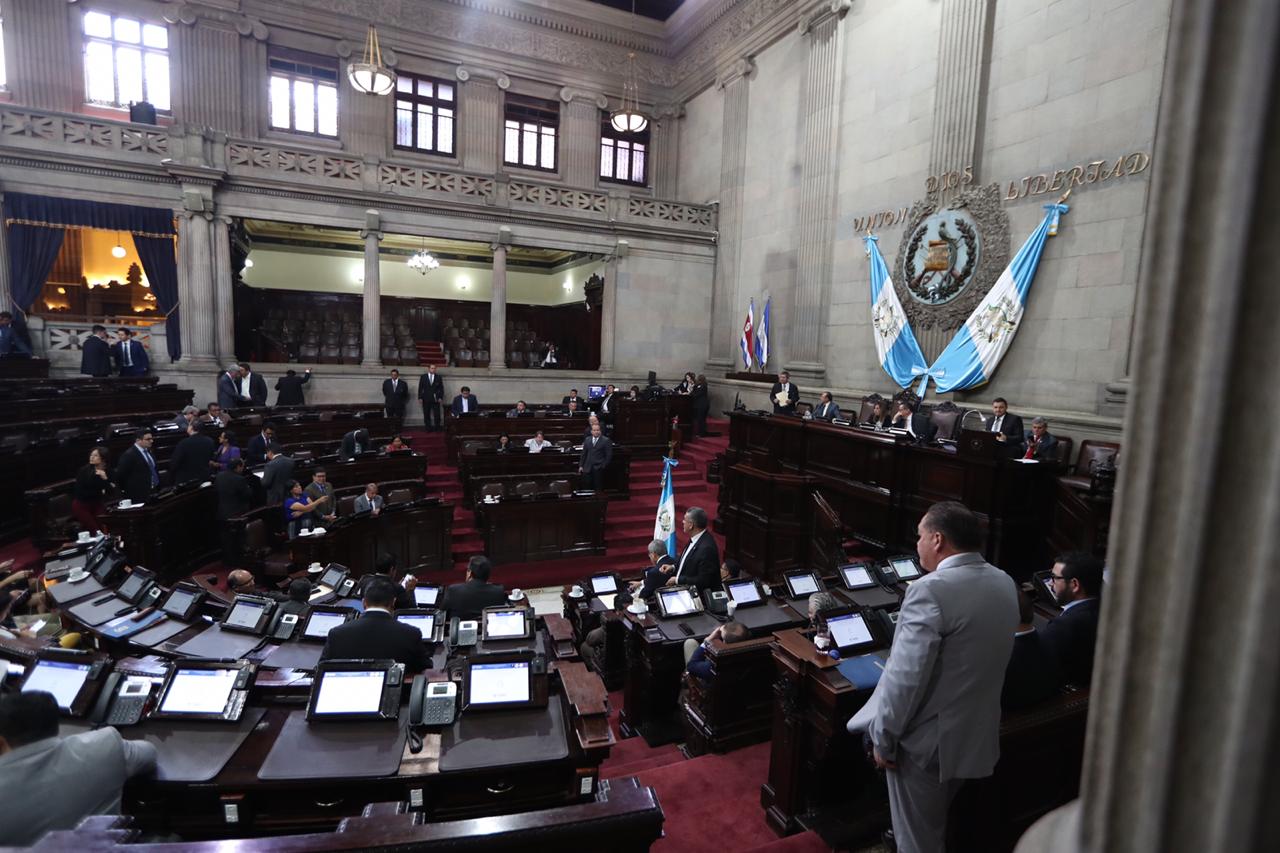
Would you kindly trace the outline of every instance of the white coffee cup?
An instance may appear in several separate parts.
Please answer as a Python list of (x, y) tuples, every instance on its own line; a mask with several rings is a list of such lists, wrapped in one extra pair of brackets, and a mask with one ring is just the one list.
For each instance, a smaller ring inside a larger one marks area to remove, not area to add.
[(312, 562), (308, 567), (307, 571), (310, 573), (318, 573), (322, 572), (324, 567), (321, 563), (317, 562)]
[(575, 597), (581, 597), (584, 593), (583, 586), (574, 584), (571, 589), (571, 595)]
[(513, 601), (520, 601), (523, 597), (523, 591), (519, 588), (513, 588), (509, 595), (509, 600)]
[(731, 618), (734, 614), (738, 606), (738, 602), (736, 600), (730, 599), (727, 605), (727, 613)]
[(88, 531), (80, 531), (78, 535), (78, 541), (82, 543), (87, 542), (92, 538), (92, 534)]
[(123, 509), (131, 508), (133, 504), (132, 499), (124, 498), (119, 503), (119, 507)]
[(814, 642), (816, 647), (820, 650), (826, 650), (830, 645), (830, 638), (823, 635), (815, 636)]

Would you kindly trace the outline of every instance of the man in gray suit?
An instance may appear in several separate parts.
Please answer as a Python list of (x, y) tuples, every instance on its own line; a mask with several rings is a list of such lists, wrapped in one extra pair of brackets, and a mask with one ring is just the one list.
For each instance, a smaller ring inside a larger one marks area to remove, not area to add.
[(122, 788), (128, 778), (150, 771), (156, 766), (157, 750), (150, 742), (124, 740), (116, 729), (108, 727), (59, 739), (58, 706), (52, 694), (37, 691), (29, 693), (13, 693), (0, 699), (0, 803), (0, 836), (6, 845), (24, 846), (33, 844), (48, 831), (73, 829), (84, 817), (100, 814), (120, 814)]
[(903, 853), (943, 853), (948, 808), (962, 780), (990, 776), (999, 755), (1000, 696), (1019, 616), (1017, 589), (1012, 578), (980, 557), (982, 538), (977, 517), (959, 502), (945, 502), (932, 505), (918, 524), (918, 556), (927, 574), (909, 587), (902, 604), (888, 662), (869, 702), (849, 723), (850, 732), (865, 728), (871, 738), (876, 765), (886, 771), (896, 848)]

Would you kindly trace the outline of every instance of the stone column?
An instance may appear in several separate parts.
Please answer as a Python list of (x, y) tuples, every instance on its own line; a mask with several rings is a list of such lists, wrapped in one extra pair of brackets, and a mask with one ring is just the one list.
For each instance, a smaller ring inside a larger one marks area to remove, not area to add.
[(657, 107), (654, 111), (654, 117), (650, 124), (650, 147), (647, 165), (650, 177), (650, 184), (656, 197), (662, 199), (676, 199), (678, 192), (677, 186), (679, 170), (679, 121), (685, 112), (683, 103)]
[[(930, 170), (931, 176), (973, 167), (975, 176), (981, 160), (981, 135), (984, 123), (992, 34), (994, 27), (994, 0), (943, 0), (939, 47)], [(956, 187), (942, 192), (944, 199), (960, 188)]]
[(460, 110), (461, 136), (459, 146), (464, 170), (486, 174), (492, 174), (498, 171), (502, 155), (504, 93), (510, 86), (509, 78), (500, 72), (460, 65), (454, 73), (460, 84), (460, 102), (465, 102), (465, 108)]
[(383, 238), (380, 226), (380, 215), (377, 210), (366, 210), (366, 227), (360, 233), (364, 240), (363, 321), (363, 351), (362, 364), (367, 367), (381, 367), (380, 298), (380, 264), (379, 241)]
[[(10, 276), (9, 255), (7, 243), (7, 227), (0, 221), (0, 310), (8, 310), (15, 315), (11, 287)], [(0, 192), (0, 212), (3, 208), (3, 194)], [(4, 219), (1, 215), (0, 220)]]
[(491, 370), (506, 368), (506, 311), (507, 289), (506, 261), (507, 251), (511, 236), (509, 229), (503, 227), (500, 231), (498, 241), (492, 246), (493, 262), (491, 291), (490, 338), (489, 344), (490, 360), (489, 366)]
[(6, 40), (12, 51), (8, 57), (8, 85), (18, 103), (41, 109), (75, 113), (84, 99), (83, 58), (74, 48), (82, 7), (46, 0), (9, 0), (4, 5), (4, 27), (8, 36)]
[(1046, 817), (1024, 836), (1018, 850), (1165, 853), (1280, 850), (1274, 767), (1280, 756), (1280, 632), (1274, 615), (1280, 603), (1280, 444), (1265, 438), (1241, 441), (1234, 407), (1207, 402), (1247, 400), (1249, 422), (1270, 425), (1280, 419), (1280, 395), (1259, 387), (1271, 366), (1280, 363), (1280, 291), (1273, 284), (1271, 250), (1280, 240), (1280, 102), (1280, 7), (1271, 0), (1174, 0), (1142, 254), (1131, 386), (1109, 555), (1111, 576), (1103, 606), (1091, 697), (1081, 799)]
[(624, 262), (629, 252), (629, 242), (624, 240), (619, 240), (612, 256), (607, 259), (603, 271), (604, 284), (601, 295), (601, 318), (600, 371), (612, 370), (614, 364), (616, 343), (616, 309), (619, 276), (630, 272), (624, 272)]
[(737, 338), (734, 321), (739, 306), (745, 311), (746, 304), (738, 305), (738, 267), (741, 231), (742, 208), (748, 141), (746, 137), (748, 109), (748, 79), (755, 67), (754, 60), (746, 56), (731, 64), (718, 80), (716, 85), (723, 91), (721, 176), (718, 220), (719, 224), (719, 238), (712, 301), (710, 347), (707, 363), (710, 368), (728, 369), (735, 363)]
[(604, 95), (563, 86), (559, 93), (564, 105), (560, 131), (561, 176), (566, 184), (573, 187), (588, 188), (596, 186), (599, 173), (600, 159), (599, 147), (601, 120), (601, 111), (607, 108), (608, 102)]
[(830, 289), (838, 171), (841, 83), (844, 75), (842, 22), (851, 0), (827, 0), (801, 19), (801, 28), (807, 48), (803, 107), (802, 173), (797, 284), (793, 287), (788, 339), (787, 367), (803, 382), (815, 382), (825, 376), (821, 333), (826, 326)]
[(187, 368), (211, 366), (215, 363), (216, 350), (214, 336), (215, 320), (214, 279), (211, 250), (211, 215), (202, 211), (183, 210), (178, 216), (178, 266), (185, 271), (186, 290), (180, 288), (181, 324), (183, 351), (180, 361)]
[(214, 235), (213, 246), (215, 341), (215, 349), (221, 365), (235, 359), (236, 347), (234, 315), (234, 295), (230, 235), (229, 230), (232, 224), (231, 217), (217, 215), (213, 222)]

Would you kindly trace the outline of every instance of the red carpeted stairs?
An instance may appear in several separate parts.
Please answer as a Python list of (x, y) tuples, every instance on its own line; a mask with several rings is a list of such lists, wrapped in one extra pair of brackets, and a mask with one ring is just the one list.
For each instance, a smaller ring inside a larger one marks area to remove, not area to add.
[(415, 345), (418, 355), (418, 365), (431, 365), (442, 366), (448, 364), (442, 343), (437, 341), (418, 341)]
[[(609, 505), (606, 526), (607, 553), (603, 556), (571, 558), (504, 565), (500, 567), (500, 582), (507, 587), (536, 588), (572, 582), (599, 568), (636, 569), (647, 561), (645, 549), (653, 537), (653, 525), (661, 489), (662, 461), (657, 459), (646, 459), (631, 462), (631, 495), (628, 501), (612, 501)], [(457, 570), (462, 570), (471, 556), (484, 553), (483, 537), (475, 525), (474, 512), (462, 503), (462, 489), (455, 466), (447, 465), (444, 434), (419, 431), (406, 432), (415, 449), (426, 454), (428, 459), (427, 493), (437, 493), (454, 502), (453, 555)], [(679, 465), (674, 470), (673, 479), (678, 514), (692, 506), (701, 506), (714, 518), (719, 487), (706, 482), (707, 467), (710, 461), (727, 446), (727, 438), (722, 436), (699, 439), (683, 446)], [(713, 428), (727, 429), (727, 422), (713, 422)]]

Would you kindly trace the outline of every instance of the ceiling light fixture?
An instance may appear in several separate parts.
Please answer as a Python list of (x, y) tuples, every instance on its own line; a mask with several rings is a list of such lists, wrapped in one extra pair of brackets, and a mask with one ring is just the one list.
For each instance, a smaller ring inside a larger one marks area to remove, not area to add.
[(438, 260), (427, 250), (425, 237), (423, 241), (423, 248), (410, 257), (407, 263), (410, 268), (418, 272), (424, 276), (431, 271), (439, 268), (440, 264)]
[(375, 26), (371, 23), (368, 30), (362, 61), (350, 63), (347, 68), (350, 81), (353, 87), (358, 91), (372, 95), (381, 96), (390, 94), (395, 85), (397, 75), (384, 64), (377, 33)]
[[(645, 130), (649, 120), (640, 109), (637, 80), (634, 63), (635, 53), (629, 51), (626, 77), (624, 81), (623, 96), (619, 108), (610, 114), (610, 123), (614, 130), (620, 133), (638, 133)], [(636, 18), (635, 0), (632, 0), (632, 29), (635, 30)]]
[(118, 259), (126, 258), (127, 252), (122, 245), (122, 242), (118, 236), (116, 245), (111, 250), (112, 256)]

